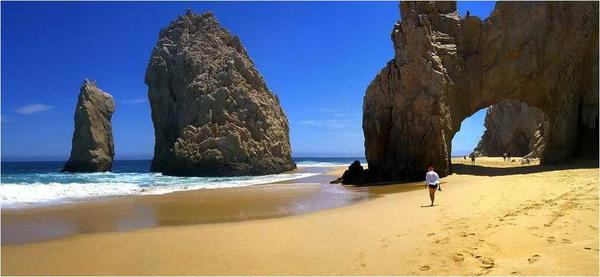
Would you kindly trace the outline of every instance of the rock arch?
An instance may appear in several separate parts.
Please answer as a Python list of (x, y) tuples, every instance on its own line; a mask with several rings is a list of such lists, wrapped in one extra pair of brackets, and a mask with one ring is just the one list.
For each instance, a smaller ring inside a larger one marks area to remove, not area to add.
[[(548, 130), (541, 162), (547, 164), (561, 162), (573, 156), (581, 145), (588, 144), (598, 132), (595, 122), (598, 111), (598, 2), (498, 2), (492, 14), (484, 21), (474, 16), (459, 18), (455, 2), (400, 2), (401, 20), (395, 24), (391, 35), (396, 55), (381, 71), (367, 88), (363, 108), (363, 128), (370, 180), (421, 180), (426, 164), (434, 164), (442, 177), (450, 173), (451, 139), (458, 130), (463, 119), (483, 108), (508, 99), (514, 99), (541, 109), (548, 116)], [(594, 156), (598, 157), (597, 146)]]

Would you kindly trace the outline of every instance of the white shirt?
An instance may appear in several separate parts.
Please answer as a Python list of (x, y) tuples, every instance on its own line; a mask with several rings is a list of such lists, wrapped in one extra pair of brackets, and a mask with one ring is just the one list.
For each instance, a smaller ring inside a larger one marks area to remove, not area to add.
[(432, 171), (428, 171), (426, 174), (426, 183), (429, 185), (435, 185), (439, 183), (440, 181), (439, 175), (436, 172)]

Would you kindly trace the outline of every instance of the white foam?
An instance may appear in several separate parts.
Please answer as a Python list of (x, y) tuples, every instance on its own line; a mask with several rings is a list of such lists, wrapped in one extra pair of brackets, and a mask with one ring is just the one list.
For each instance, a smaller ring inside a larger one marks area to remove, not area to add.
[(63, 183), (59, 182), (11, 183), (3, 183), (0, 187), (0, 196), (2, 208), (8, 208), (39, 204), (46, 204), (61, 203), (100, 197), (132, 195), (157, 195), (180, 191), (200, 189), (207, 189), (248, 186), (299, 179), (313, 176), (319, 173), (301, 173), (279, 174), (260, 176), (228, 177), (181, 177), (165, 176), (155, 173), (95, 173), (64, 176), (58, 178), (75, 178), (82, 179), (86, 182), (77, 182)]
[(326, 162), (298, 162), (297, 165), (297, 167), (331, 167), (348, 166), (351, 164), (349, 163), (344, 163)]

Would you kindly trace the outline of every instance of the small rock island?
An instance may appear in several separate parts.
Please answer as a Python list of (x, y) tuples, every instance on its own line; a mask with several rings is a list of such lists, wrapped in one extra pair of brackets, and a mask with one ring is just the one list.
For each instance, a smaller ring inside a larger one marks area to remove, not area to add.
[(66, 164), (64, 165), (63, 172), (100, 172), (111, 171), (114, 154), (114, 144), (113, 140), (111, 119), (115, 109), (114, 101), (112, 96), (98, 88), (94, 82), (87, 79), (82, 84), (79, 95), (74, 118), (75, 126), (72, 141), (72, 147), (70, 157)]
[(263, 78), (257, 70), (238, 37), (231, 34), (221, 26), (212, 13), (196, 14), (189, 10), (186, 14), (179, 17), (160, 32), (158, 41), (152, 52), (145, 76), (155, 132), (155, 146), (151, 170), (167, 175), (184, 176), (229, 176), (275, 174), (294, 169), (295, 165), (291, 158), (288, 120), (282, 109), (278, 98), (267, 87)]

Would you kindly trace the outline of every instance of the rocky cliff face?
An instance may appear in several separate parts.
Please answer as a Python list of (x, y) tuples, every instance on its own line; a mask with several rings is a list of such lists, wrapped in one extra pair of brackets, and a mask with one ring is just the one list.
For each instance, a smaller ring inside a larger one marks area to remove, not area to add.
[(503, 153), (510, 153), (512, 157), (517, 156), (522, 157), (532, 153), (529, 157), (536, 157), (541, 153), (543, 145), (543, 137), (545, 116), (542, 111), (534, 107), (530, 107), (523, 103), (512, 100), (508, 100), (491, 106), (488, 108), (485, 119), (485, 125), (486, 129), (476, 148), (474, 150), (485, 156), (502, 156)]
[(546, 164), (564, 161), (575, 154), (578, 145), (586, 145), (597, 136), (598, 100), (590, 95), (598, 96), (598, 2), (498, 2), (492, 14), (483, 22), (477, 17), (459, 18), (455, 2), (400, 2), (401, 19), (394, 27), (391, 35), (396, 55), (382, 70), (368, 87), (364, 100), (363, 129), (365, 137), (366, 155), (372, 180), (422, 180), (427, 164), (433, 164), (441, 176), (448, 175), (450, 167), (451, 140), (460, 127), (462, 120), (481, 109), (508, 99), (514, 99), (538, 108), (546, 114), (549, 122), (544, 134), (545, 146), (541, 155), (541, 162)]
[(115, 110), (115, 105), (111, 95), (96, 87), (95, 82), (91, 82), (86, 79), (81, 87), (74, 118), (75, 126), (72, 141), (72, 147), (70, 157), (62, 171), (71, 172), (102, 172), (111, 170), (114, 156), (114, 146), (113, 142), (111, 118)]
[(148, 93), (152, 111), (156, 140), (151, 170), (170, 175), (201, 176), (255, 175), (278, 173), (296, 168), (291, 157), (288, 121), (280, 105), (279, 100), (267, 87), (239, 39), (220, 26), (213, 14), (209, 13), (198, 15), (189, 11), (160, 32), (158, 43), (152, 52), (146, 73), (145, 81), (149, 88)]
[(387, 64), (368, 87), (364, 98), (363, 117), (363, 127), (369, 171), (376, 179), (391, 180), (410, 180), (423, 178), (427, 164), (432, 164), (438, 169), (438, 173), (443, 176), (447, 175), (450, 154), (449, 147), (452, 135), (451, 118), (447, 96), (456, 90), (453, 78), (460, 74), (463, 66), (458, 51), (457, 41), (460, 37), (459, 19), (455, 2), (400, 2), (401, 19), (394, 27), (392, 34), (395, 52), (395, 58)]

